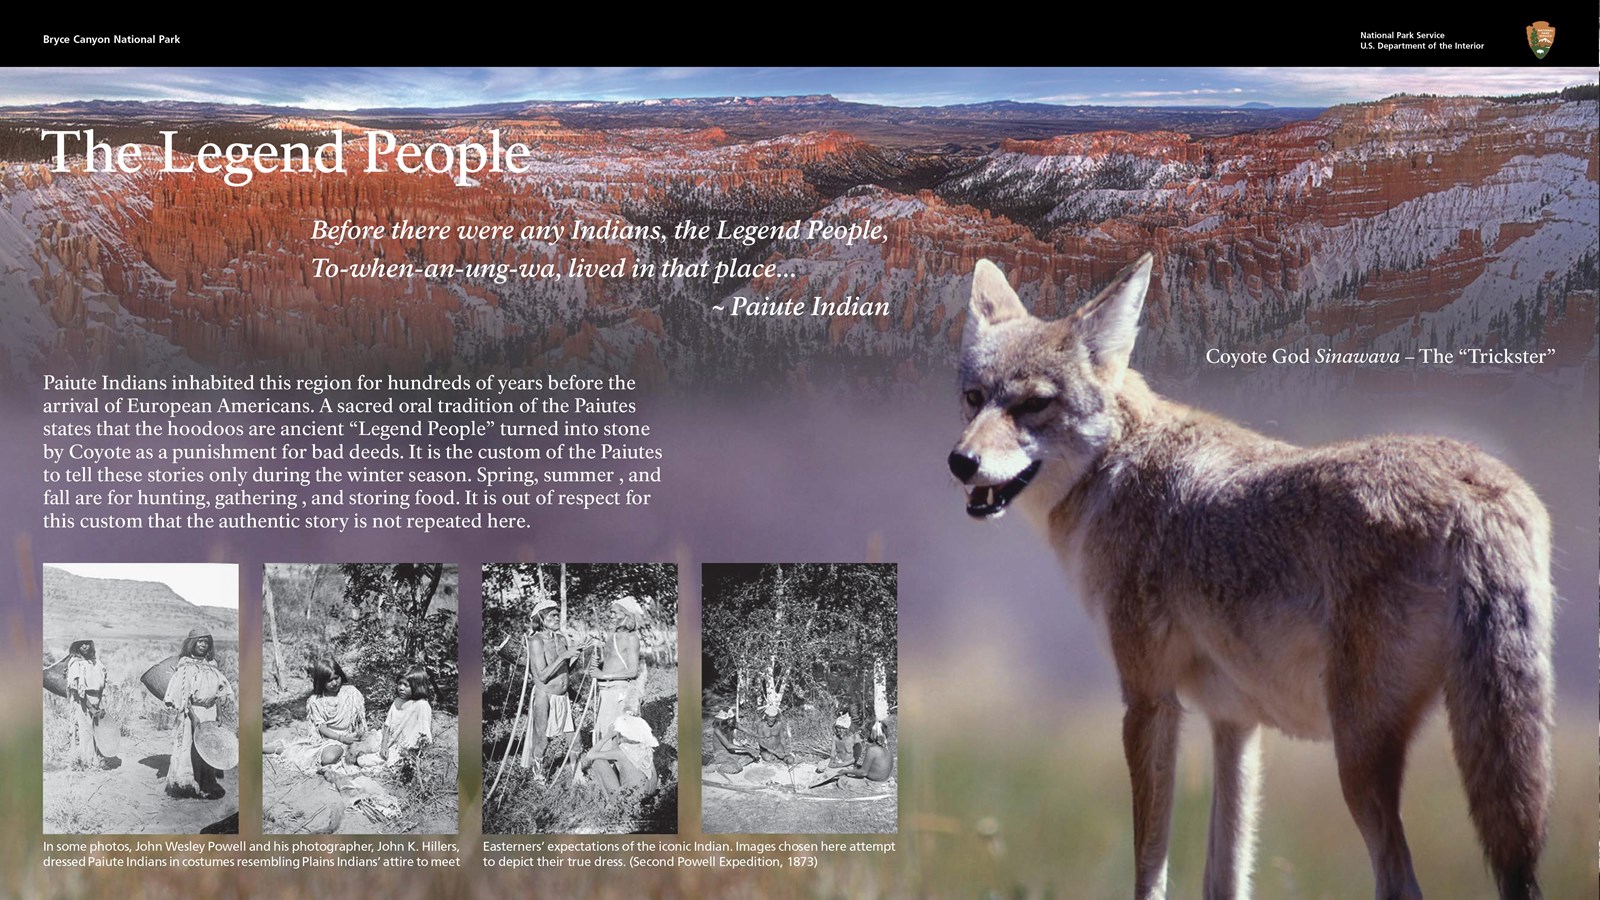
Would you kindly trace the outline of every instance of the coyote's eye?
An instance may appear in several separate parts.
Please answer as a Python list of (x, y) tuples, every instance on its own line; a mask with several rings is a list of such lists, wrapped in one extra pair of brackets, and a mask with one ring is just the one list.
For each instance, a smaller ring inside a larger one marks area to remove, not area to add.
[(983, 393), (979, 390), (975, 389), (970, 389), (964, 392), (963, 397), (967, 405), (974, 408), (980, 407), (983, 403), (984, 399)]
[(1034, 396), (1021, 401), (1011, 407), (1012, 415), (1021, 415), (1038, 413), (1044, 411), (1054, 402), (1054, 398), (1048, 397)]

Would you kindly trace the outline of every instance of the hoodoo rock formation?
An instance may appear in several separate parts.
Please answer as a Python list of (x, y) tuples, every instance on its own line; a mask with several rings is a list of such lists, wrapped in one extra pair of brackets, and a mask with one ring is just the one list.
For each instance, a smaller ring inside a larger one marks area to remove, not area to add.
[[(481, 140), (492, 129), (535, 150), (528, 175), (486, 174), (473, 186), (395, 171), (262, 175), (242, 190), (213, 175), (147, 171), (131, 174), (54, 173), (39, 163), (0, 163), (0, 297), (14, 326), (0, 343), (12, 376), (57, 368), (102, 371), (138, 363), (222, 371), (314, 370), (329, 373), (523, 367), (626, 371), (651, 380), (799, 376), (820, 353), (859, 359), (897, 381), (944, 369), (959, 340), (967, 281), (978, 258), (995, 259), (1040, 314), (1059, 317), (1146, 249), (1158, 259), (1138, 362), (1194, 367), (1207, 347), (1324, 346), (1335, 349), (1411, 350), (1418, 346), (1555, 348), (1553, 366), (1596, 370), (1597, 114), (1594, 100), (1501, 101), (1404, 97), (1331, 109), (1316, 119), (1233, 136), (1194, 137), (1173, 131), (1100, 132), (1001, 142), (991, 150), (889, 147), (837, 131), (739, 141), (719, 127), (580, 130), (547, 115), (457, 122), (400, 134), (408, 142)], [(751, 246), (677, 235), (677, 223), (767, 225), (813, 219), (881, 223), (880, 242), (762, 240)], [(737, 321), (711, 309), (733, 295), (888, 303), (889, 314)], [(312, 240), (317, 220), (361, 226), (444, 226), (445, 236)], [(771, 267), (744, 284), (670, 273), (670, 266), (734, 261)], [(558, 226), (534, 238), (486, 239), (457, 235), (458, 225)], [(365, 156), (362, 122), (318, 120), (345, 130), (352, 157)]]

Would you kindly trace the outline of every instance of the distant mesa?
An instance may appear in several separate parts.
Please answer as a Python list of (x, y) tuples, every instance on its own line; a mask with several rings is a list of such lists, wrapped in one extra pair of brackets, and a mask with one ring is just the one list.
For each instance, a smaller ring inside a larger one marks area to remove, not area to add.
[(974, 147), (1002, 139), (1043, 139), (1061, 134), (1111, 129), (1135, 131), (1173, 129), (1196, 135), (1232, 134), (1314, 117), (1322, 108), (1277, 108), (1261, 103), (1235, 107), (1091, 106), (1005, 100), (936, 106), (896, 106), (846, 101), (827, 94), (793, 96), (673, 98), (626, 101), (566, 101), (530, 100), (441, 107), (389, 107), (342, 110), (190, 101), (123, 101), (91, 100), (0, 107), (0, 121), (85, 123), (186, 122), (230, 123), (284, 129), (283, 121), (340, 122), (342, 127), (384, 128), (462, 125), (471, 121), (516, 119), (531, 116), (553, 117), (566, 127), (585, 129), (652, 128), (694, 129), (715, 126), (740, 139), (758, 139), (818, 130), (845, 132), (887, 146), (920, 146), (933, 137)]
[(78, 639), (137, 639), (172, 640), (174, 648), (194, 626), (209, 629), (220, 644), (238, 641), (238, 619), (236, 609), (201, 606), (186, 601), (164, 583), (126, 579), (82, 577), (52, 566), (44, 566), (43, 614), (46, 652), (64, 654), (68, 642)]

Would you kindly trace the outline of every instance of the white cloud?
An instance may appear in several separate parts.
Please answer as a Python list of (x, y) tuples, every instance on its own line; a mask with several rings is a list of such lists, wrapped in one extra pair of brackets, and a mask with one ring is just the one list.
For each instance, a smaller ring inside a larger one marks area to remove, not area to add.
[(1290, 68), (1256, 67), (1214, 69), (1223, 78), (1251, 85), (1251, 91), (1275, 103), (1290, 105), (1321, 105), (1372, 100), (1398, 93), (1495, 96), (1550, 91), (1595, 80), (1594, 69), (1531, 67), (1509, 68), (1428, 67)]

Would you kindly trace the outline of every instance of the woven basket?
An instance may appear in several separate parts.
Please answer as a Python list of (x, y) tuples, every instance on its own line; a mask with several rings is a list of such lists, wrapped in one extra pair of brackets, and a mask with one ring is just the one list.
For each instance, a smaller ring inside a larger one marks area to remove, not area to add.
[(239, 749), (236, 735), (217, 721), (201, 722), (196, 728), (193, 739), (195, 747), (202, 759), (214, 767), (225, 770), (235, 769), (238, 764)]
[(157, 663), (148, 669), (141, 677), (141, 681), (148, 690), (154, 695), (156, 699), (164, 701), (167, 689), (180, 660), (179, 656), (175, 655)]
[(67, 698), (66, 671), (70, 657), (64, 657), (43, 670), (43, 686), (45, 690), (62, 698)]

